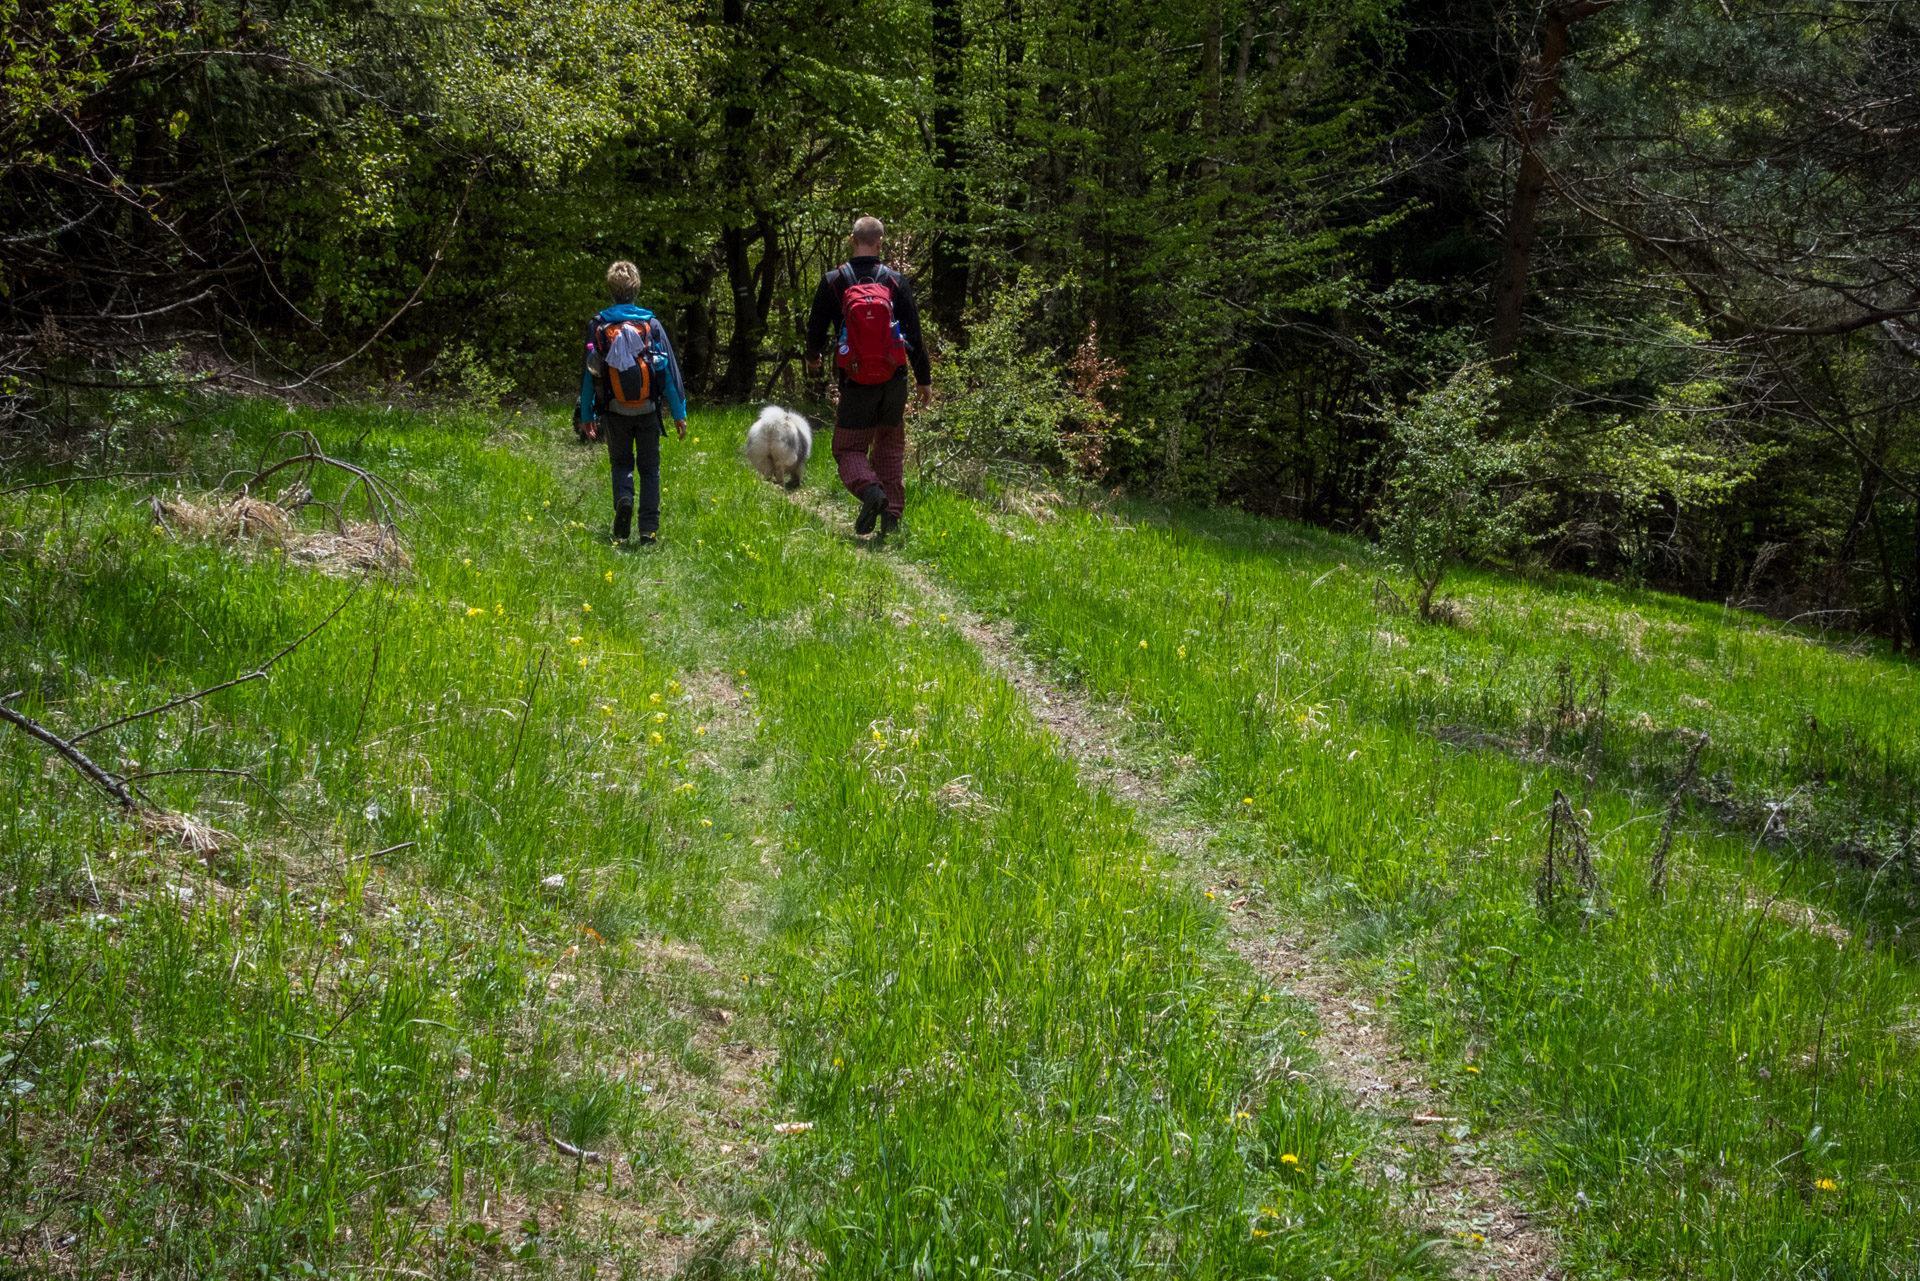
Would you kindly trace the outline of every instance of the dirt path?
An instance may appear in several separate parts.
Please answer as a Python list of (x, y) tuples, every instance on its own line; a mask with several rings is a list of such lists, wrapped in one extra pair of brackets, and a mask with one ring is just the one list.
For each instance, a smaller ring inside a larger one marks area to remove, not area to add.
[[(1377, 1164), (1384, 1176), (1401, 1183), (1410, 1212), (1425, 1228), (1453, 1242), (1458, 1275), (1512, 1281), (1558, 1278), (1551, 1232), (1506, 1190), (1499, 1170), (1481, 1162), (1486, 1144), (1463, 1142), (1467, 1131), (1448, 1110), (1444, 1093), (1429, 1085), (1423, 1063), (1396, 1047), (1374, 1002), (1341, 966), (1305, 942), (1299, 922), (1269, 902), (1263, 884), (1243, 870), (1210, 862), (1213, 828), (1181, 819), (1160, 775), (1131, 768), (1126, 740), (1129, 712), (1057, 685), (1019, 651), (1011, 625), (970, 611), (919, 566), (894, 555), (885, 561), (927, 614), (942, 615), (972, 641), (992, 668), (1023, 695), (1033, 717), (1052, 733), (1089, 783), (1134, 806), (1149, 837), (1178, 859), (1221, 903), (1235, 951), (1271, 983), (1313, 1006), (1319, 1020), (1322, 1078), (1383, 1133)], [(851, 513), (844, 505), (803, 490), (793, 500), (830, 525), (845, 528)]]

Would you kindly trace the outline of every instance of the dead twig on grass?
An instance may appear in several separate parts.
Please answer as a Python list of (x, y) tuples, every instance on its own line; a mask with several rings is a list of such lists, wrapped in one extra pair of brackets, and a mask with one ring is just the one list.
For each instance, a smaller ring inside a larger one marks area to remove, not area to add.
[(1684, 800), (1695, 779), (1701, 752), (1710, 741), (1710, 735), (1703, 732), (1695, 735), (1675, 791), (1669, 805), (1659, 841), (1652, 857), (1650, 872), (1650, 888), (1655, 897), (1663, 899), (1666, 891), (1669, 857), (1677, 823)]
[(352, 601), (366, 581), (364, 574), (340, 603), (320, 622), (284, 647), (254, 671), (143, 711), (131, 714), (89, 729), (75, 736), (72, 742), (77, 743), (98, 733), (170, 710), (232, 687), (266, 678), (269, 670), (329, 624)]
[(1592, 860), (1591, 847), (1584, 823), (1563, 792), (1556, 788), (1549, 809), (1549, 830), (1545, 856), (1536, 880), (1536, 899), (1542, 914), (1552, 914), (1564, 887), (1576, 888), (1583, 901), (1583, 909), (1589, 916), (1599, 911), (1602, 891), (1598, 875)]

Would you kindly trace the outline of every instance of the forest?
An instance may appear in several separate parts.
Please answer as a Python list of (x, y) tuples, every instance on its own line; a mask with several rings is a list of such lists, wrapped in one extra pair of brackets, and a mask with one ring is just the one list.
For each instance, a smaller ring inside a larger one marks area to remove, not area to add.
[(422, 395), (475, 405), (565, 395), (606, 260), (633, 258), (701, 402), (822, 401), (799, 361), (806, 303), (857, 213), (887, 220), (890, 255), (920, 284), (946, 406), (924, 422), (924, 467), (1005, 462), (1162, 500), (1233, 507), (1378, 537), (1395, 465), (1411, 446), (1395, 412), (1465, 371), (1481, 388), (1502, 537), (1473, 549), (1494, 563), (1587, 571), (1910, 644), (1920, 626), (1920, 237), (1920, 15), (1903, 0), (1585, 0), (1530, 9), (1470, 0), (1198, 0), (1143, 3), (928, 0), (927, 4), (492, 0), (219, 3), (212, 0), (12, 0), (1, 162), (0, 377), (9, 431), (43, 443), (81, 432), (101, 394), (172, 381), (286, 396)]

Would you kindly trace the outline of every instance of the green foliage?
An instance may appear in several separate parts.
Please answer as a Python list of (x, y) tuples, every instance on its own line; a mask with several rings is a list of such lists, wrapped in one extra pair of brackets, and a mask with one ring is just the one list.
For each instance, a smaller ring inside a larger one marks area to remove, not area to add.
[(1419, 616), (1425, 621), (1434, 618), (1434, 594), (1450, 565), (1463, 561), (1486, 561), (1511, 554), (1529, 534), (1529, 525), (1541, 506), (1540, 495), (1530, 487), (1533, 448), (1498, 437), (1492, 425), (1500, 392), (1508, 383), (1482, 364), (1462, 367), (1444, 384), (1382, 413), (1393, 461), (1377, 513), (1382, 549), (1414, 579)]
[(1090, 326), (1071, 367), (1065, 365), (1054, 351), (1036, 348), (1031, 337), (1042, 309), (1071, 295), (1077, 283), (1071, 277), (1049, 287), (1032, 273), (1007, 283), (971, 327), (968, 345), (947, 350), (935, 366), (940, 395), (932, 412), (917, 421), (923, 469), (930, 475), (944, 475), (954, 462), (987, 463), (1011, 460), (1072, 469), (1096, 479), (1119, 420), (1101, 398), (1121, 381), (1122, 371), (1100, 355), (1096, 330)]

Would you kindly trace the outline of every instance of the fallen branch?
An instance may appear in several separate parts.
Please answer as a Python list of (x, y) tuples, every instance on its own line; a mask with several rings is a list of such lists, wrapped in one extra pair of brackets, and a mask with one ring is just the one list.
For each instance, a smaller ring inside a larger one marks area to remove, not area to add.
[(268, 670), (329, 624), (354, 598), (367, 579), (364, 574), (343, 600), (319, 623), (279, 651), (254, 671), (157, 706), (89, 729), (74, 737), (72, 742), (77, 743), (100, 732), (155, 715), (197, 700), (217, 692), (266, 677)]
[(61, 738), (32, 719), (5, 705), (23, 695), (25, 690), (17, 690), (0, 698), (0, 717), (55, 750), (82, 776), (106, 792), (126, 810), (133, 811), (141, 807), (123, 780), (105, 770), (80, 751), (72, 742)]
[(548, 1134), (549, 1142), (562, 1153), (584, 1163), (601, 1163), (608, 1159), (603, 1153), (581, 1149), (563, 1140)]

